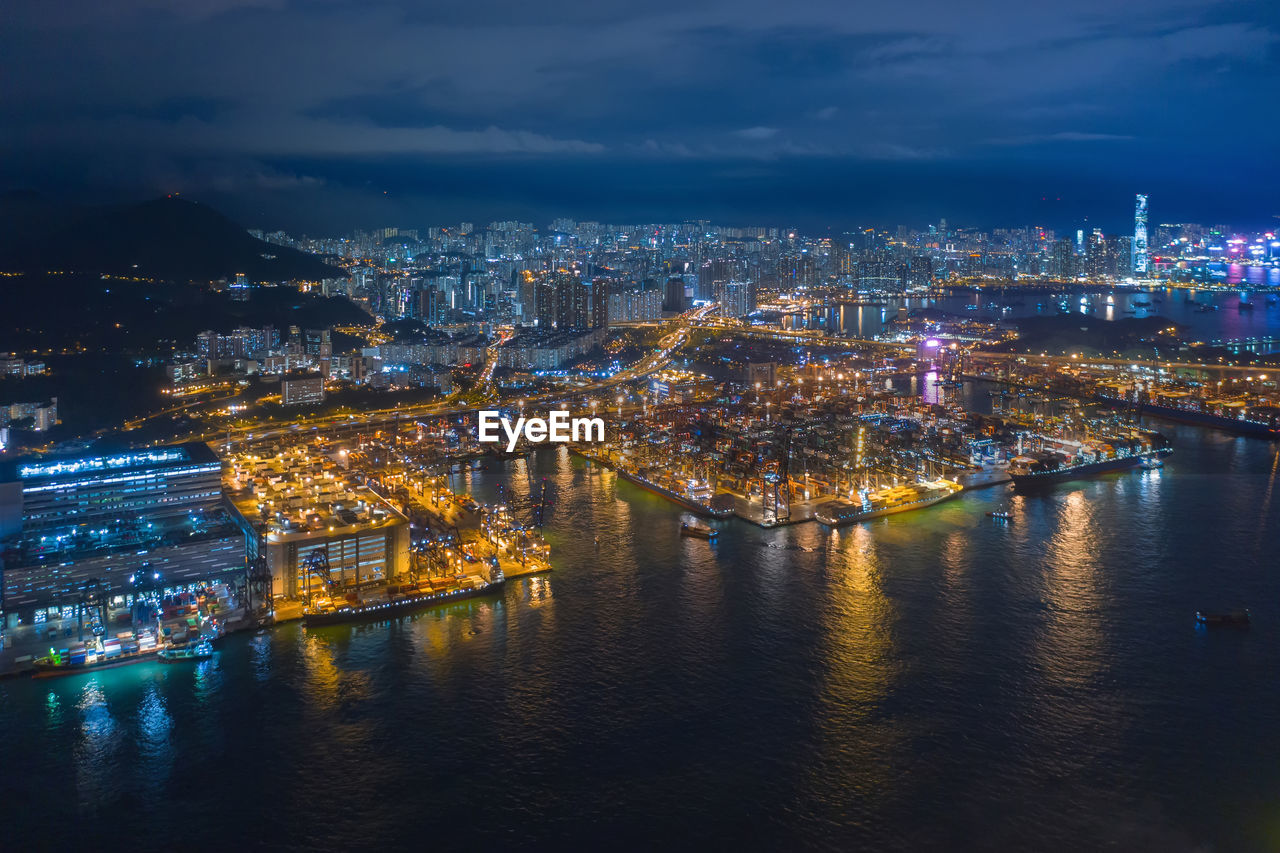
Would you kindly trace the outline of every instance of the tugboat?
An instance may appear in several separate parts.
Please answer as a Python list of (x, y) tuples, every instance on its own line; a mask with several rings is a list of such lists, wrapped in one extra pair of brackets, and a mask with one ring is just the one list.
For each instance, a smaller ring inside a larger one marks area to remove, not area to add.
[(696, 524), (682, 523), (681, 528), (681, 535), (710, 540), (715, 538), (718, 534), (718, 530), (710, 527)]
[(1163, 468), (1164, 464), (1160, 458), (1153, 456), (1143, 456), (1139, 463), (1139, 467), (1144, 470), (1153, 470)]
[(213, 656), (213, 647), (207, 638), (193, 646), (189, 645), (181, 647), (167, 648), (160, 651), (157, 655), (162, 662), (171, 663), (192, 660), (204, 660)]
[(1217, 612), (1213, 611), (1196, 611), (1196, 620), (1198, 624), (1208, 626), (1241, 626), (1248, 625), (1250, 621), (1250, 614), (1248, 609)]

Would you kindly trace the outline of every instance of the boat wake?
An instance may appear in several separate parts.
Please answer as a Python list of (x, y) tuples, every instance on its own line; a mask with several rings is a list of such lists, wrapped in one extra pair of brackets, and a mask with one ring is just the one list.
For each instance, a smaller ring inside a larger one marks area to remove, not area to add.
[(751, 544), (754, 544), (759, 546), (776, 550), (780, 550), (810, 552), (814, 552), (818, 550), (816, 547), (797, 545), (780, 544), (761, 540), (753, 540)]

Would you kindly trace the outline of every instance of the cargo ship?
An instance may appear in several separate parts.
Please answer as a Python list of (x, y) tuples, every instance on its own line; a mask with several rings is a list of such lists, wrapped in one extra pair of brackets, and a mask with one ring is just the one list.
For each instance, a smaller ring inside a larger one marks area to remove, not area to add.
[(60, 650), (51, 647), (47, 656), (36, 659), (32, 664), (36, 677), (42, 678), (115, 668), (155, 659), (161, 647), (153, 634), (148, 633), (136, 637), (121, 635), (87, 643), (81, 642)]
[(814, 518), (824, 525), (835, 527), (931, 506), (960, 494), (963, 487), (949, 481), (905, 485), (870, 493), (863, 494), (861, 501), (839, 500), (826, 503), (815, 511)]
[(694, 513), (705, 517), (726, 518), (733, 516), (733, 506), (717, 500), (722, 496), (712, 494), (710, 487), (705, 481), (688, 484), (693, 494), (683, 494), (672, 489), (658, 484), (638, 473), (632, 472), (605, 459), (587, 453), (577, 448), (571, 448), (573, 452), (592, 462), (610, 468), (621, 478), (640, 488), (667, 499)]
[[(1132, 406), (1135, 417), (1145, 415), (1173, 421), (1212, 427), (1242, 435), (1271, 439), (1280, 439), (1280, 410), (1268, 407), (1256, 407), (1238, 406), (1235, 414), (1222, 414), (1166, 403), (1136, 402), (1111, 394), (1099, 394), (1096, 398), (1101, 402), (1116, 406)], [(1190, 400), (1192, 395), (1180, 391), (1177, 395)]]
[(960, 471), (956, 476), (956, 481), (967, 490), (1009, 482), (1010, 478), (1006, 464), (988, 464)]
[(614, 467), (615, 471), (619, 476), (642, 489), (670, 500), (684, 508), (699, 515), (724, 518), (732, 515), (732, 509), (716, 509), (707, 504), (700, 503), (692, 498), (660, 485), (638, 474), (633, 473), (621, 467)]
[(363, 603), (358, 601), (320, 607), (304, 612), (302, 620), (305, 627), (319, 627), (354, 622), (388, 618), (428, 607), (449, 603), (498, 592), (504, 587), (504, 578), (494, 581), (484, 581), (468, 586), (454, 586), (439, 590), (429, 589), (425, 591), (411, 589), (408, 594), (396, 593), (384, 601)]
[(1009, 463), (1009, 475), (1017, 487), (1079, 478), (1140, 465), (1144, 460), (1157, 459), (1172, 452), (1161, 435), (1153, 433), (1139, 435), (1096, 437), (1088, 443), (1078, 443), (1039, 437), (1045, 449), (1021, 453)]
[(33, 664), (35, 678), (46, 678), (115, 668), (156, 659), (158, 651), (154, 646), (146, 651), (136, 651), (109, 656), (101, 653), (88, 654), (83, 651), (58, 652), (51, 649), (49, 656), (37, 659)]

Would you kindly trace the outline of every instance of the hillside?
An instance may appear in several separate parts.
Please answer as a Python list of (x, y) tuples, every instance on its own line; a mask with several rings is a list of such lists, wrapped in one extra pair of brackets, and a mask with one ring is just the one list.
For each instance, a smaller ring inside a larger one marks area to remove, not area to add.
[(145, 202), (65, 215), (60, 219), (46, 215), (40, 236), (25, 235), (19, 243), (7, 247), (0, 259), (0, 269), (34, 271), (56, 270), (82, 273), (126, 275), (160, 281), (209, 281), (244, 274), (252, 281), (280, 282), (340, 277), (346, 273), (309, 254), (256, 239), (244, 228), (210, 207), (180, 198), (168, 197)]

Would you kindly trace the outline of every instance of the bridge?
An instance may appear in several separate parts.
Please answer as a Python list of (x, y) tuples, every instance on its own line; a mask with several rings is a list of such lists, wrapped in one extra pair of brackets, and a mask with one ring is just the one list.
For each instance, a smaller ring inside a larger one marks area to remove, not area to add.
[(735, 336), (812, 346), (839, 347), (843, 346), (885, 349), (907, 354), (915, 354), (916, 345), (867, 339), (832, 337), (823, 333), (804, 330), (788, 330), (771, 327), (748, 325), (720, 318), (702, 320), (694, 324), (694, 328), (715, 331), (732, 332)]
[(1280, 350), (1280, 338), (1268, 336), (1257, 337), (1222, 339), (1206, 342), (1206, 346), (1226, 349), (1237, 354), (1244, 352), (1261, 355), (1269, 354)]
[[(1052, 356), (1021, 353), (993, 353), (974, 351), (969, 356), (973, 362), (1010, 361), (1020, 361), (1030, 366), (1055, 364), (1077, 366), (1107, 366), (1131, 370), (1136, 367), (1152, 369), (1175, 370), (1192, 370), (1209, 372), (1253, 374), (1260, 372), (1267, 373), (1269, 368), (1256, 365), (1240, 365), (1143, 359), (1090, 356)], [(1280, 374), (1280, 369), (1274, 369), (1270, 372)]]

